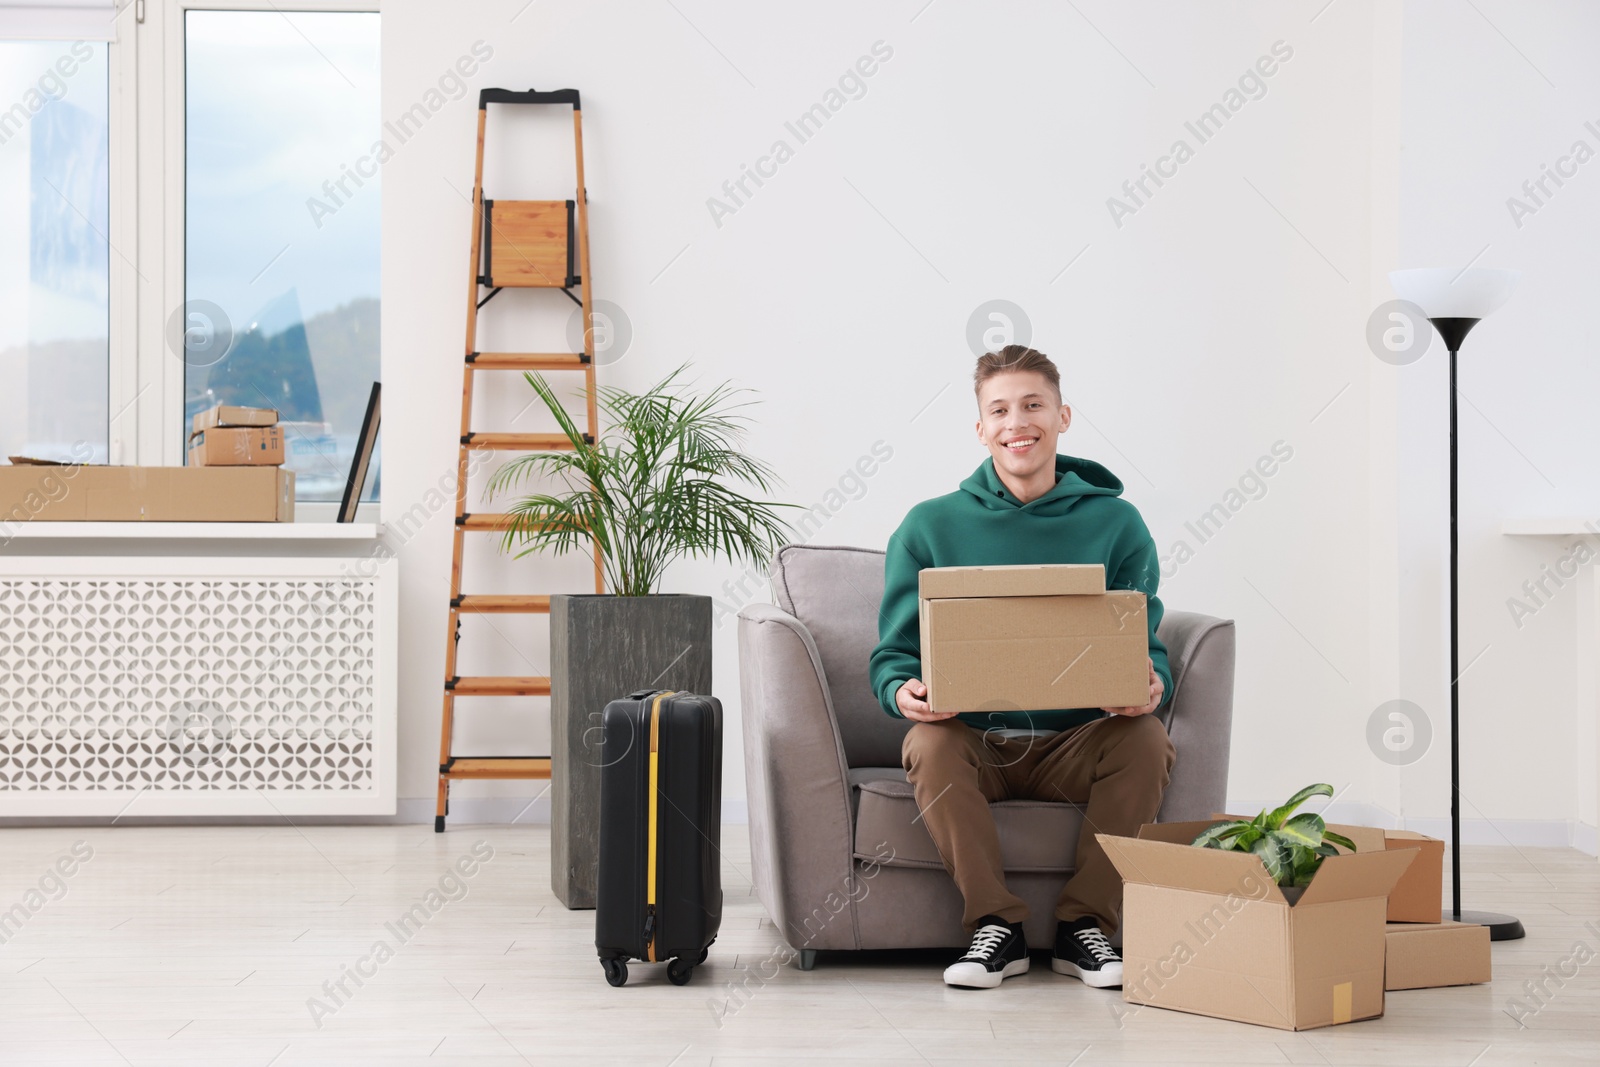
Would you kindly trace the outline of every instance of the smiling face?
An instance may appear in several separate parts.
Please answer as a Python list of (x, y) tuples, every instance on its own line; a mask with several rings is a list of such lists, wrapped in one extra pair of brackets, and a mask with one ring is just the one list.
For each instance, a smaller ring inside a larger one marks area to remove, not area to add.
[(1054, 483), (1057, 438), (1070, 426), (1071, 410), (1062, 401), (1054, 386), (1039, 371), (1009, 371), (992, 375), (983, 382), (979, 391), (979, 419), (976, 425), (977, 436), (993, 456), (996, 471), (1017, 496), (1025, 496), (1014, 487), (1025, 486), (1042, 491)]

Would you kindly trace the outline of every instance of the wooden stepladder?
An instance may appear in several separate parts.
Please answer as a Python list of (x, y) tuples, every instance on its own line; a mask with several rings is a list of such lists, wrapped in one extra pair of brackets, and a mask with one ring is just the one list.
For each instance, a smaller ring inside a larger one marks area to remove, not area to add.
[[(589, 247), (579, 91), (572, 89), (542, 92), (482, 89), (479, 100), (456, 500), (443, 695), (440, 760), (435, 831), (444, 831), (452, 779), (548, 779), (552, 773), (550, 756), (462, 756), (452, 752), (455, 703), (458, 697), (550, 695), (548, 676), (459, 676), (456, 669), (462, 614), (549, 613), (550, 595), (474, 594), (461, 591), (465, 535), (483, 532), (503, 534), (511, 516), (467, 511), (469, 458), (477, 450), (529, 452), (571, 450), (572, 442), (562, 433), (503, 433), (474, 431), (471, 420), (475, 375), (480, 371), (582, 371), (586, 387), (586, 440), (592, 442), (598, 433)], [(561, 201), (494, 201), (483, 196), (483, 162), (489, 104), (572, 106), (576, 175), (576, 199)], [(584, 351), (575, 353), (485, 352), (475, 350), (479, 311), (504, 288), (558, 289), (582, 308)], [(602, 557), (594, 544), (595, 593), (604, 593)]]

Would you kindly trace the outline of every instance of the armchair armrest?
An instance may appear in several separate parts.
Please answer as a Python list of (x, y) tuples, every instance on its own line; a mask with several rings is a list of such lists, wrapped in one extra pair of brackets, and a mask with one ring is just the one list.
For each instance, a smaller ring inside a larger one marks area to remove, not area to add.
[[(846, 760), (824, 671), (813, 637), (798, 619), (771, 604), (754, 603), (738, 612), (741, 714), (754, 885), (759, 898), (791, 946), (858, 948), (851, 881), (854, 877), (853, 830)], [(828, 919), (824, 945), (806, 923), (820, 909)], [(849, 916), (840, 916), (830, 902), (848, 899)]]
[(1157, 713), (1166, 726), (1178, 755), (1157, 820), (1164, 822), (1200, 820), (1225, 809), (1229, 763), (1236, 646), (1234, 622), (1191, 612), (1167, 611), (1157, 631), (1168, 651), (1173, 680), (1173, 696), (1167, 707)]

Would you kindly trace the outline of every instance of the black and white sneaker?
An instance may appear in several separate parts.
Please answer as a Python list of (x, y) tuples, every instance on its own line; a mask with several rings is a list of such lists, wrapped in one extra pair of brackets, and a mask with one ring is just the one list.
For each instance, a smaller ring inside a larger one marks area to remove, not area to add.
[(1058, 922), (1051, 968), (1057, 973), (1078, 977), (1087, 985), (1098, 988), (1119, 988), (1123, 981), (1123, 961), (1091, 915), (1071, 922)]
[(996, 916), (988, 915), (980, 919), (968, 952), (944, 971), (944, 981), (951, 986), (978, 988), (995, 988), (1006, 978), (1026, 973), (1030, 964), (1027, 946), (1021, 924), (1008, 924)]

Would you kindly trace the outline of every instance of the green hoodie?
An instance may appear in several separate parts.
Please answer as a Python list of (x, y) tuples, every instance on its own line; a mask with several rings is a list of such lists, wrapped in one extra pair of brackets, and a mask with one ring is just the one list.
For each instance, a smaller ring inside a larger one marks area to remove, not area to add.
[[(1135, 505), (1121, 498), (1122, 482), (1098, 462), (1057, 454), (1055, 487), (1041, 497), (1022, 505), (999, 479), (990, 456), (954, 492), (915, 504), (888, 543), (885, 565), (885, 589), (879, 619), (880, 641), (870, 655), (870, 681), (881, 705), (889, 715), (903, 719), (894, 697), (899, 687), (909, 678), (922, 678), (920, 656), (918, 572), (925, 567), (1022, 564), (1105, 564), (1108, 589), (1131, 589), (1146, 593), (1150, 659), (1164, 686), (1163, 707), (1174, 691), (1165, 646), (1155, 633), (1165, 609), (1156, 595), (1160, 568), (1155, 544)], [(970, 712), (957, 716), (975, 727), (1061, 730), (1100, 718), (1100, 709), (1060, 709), (1029, 712)]]

